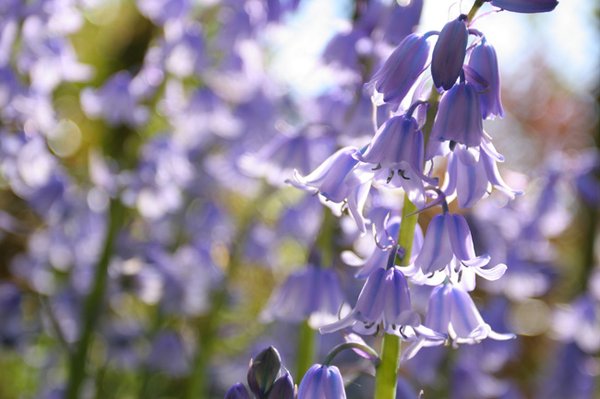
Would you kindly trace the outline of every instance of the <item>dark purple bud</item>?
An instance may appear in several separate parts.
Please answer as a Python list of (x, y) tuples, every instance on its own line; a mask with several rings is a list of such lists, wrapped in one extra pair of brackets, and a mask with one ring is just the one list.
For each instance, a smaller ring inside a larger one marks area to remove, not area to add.
[(226, 393), (224, 399), (250, 399), (250, 396), (246, 388), (243, 384), (239, 383), (235, 383)]
[(415, 34), (411, 34), (405, 38), (391, 54), (369, 83), (374, 86), (377, 91), (383, 94), (384, 98), (384, 102), (390, 102), (397, 103), (401, 102), (423, 71), (429, 55), (429, 45), (425, 36)]
[(447, 23), (441, 31), (433, 51), (431, 67), (431, 71), (434, 83), (437, 88), (441, 88), (448, 90), (454, 85), (460, 74), (465, 59), (468, 37), (468, 33), (465, 21), (465, 16), (461, 15), (457, 19)]
[(274, 347), (270, 346), (270, 347), (262, 351), (252, 360), (247, 376), (248, 385), (253, 393), (260, 398), (264, 398), (273, 385), (279, 373), (281, 365), (281, 359), (279, 354)]
[(522, 13), (533, 13), (548, 12), (553, 10), (557, 6), (558, 2), (557, 0), (492, 0), (491, 4), (504, 10)]
[(440, 102), (438, 111), (432, 129), (431, 137), (441, 141), (448, 140), (455, 143), (461, 143), (467, 146), (479, 146), (483, 135), (483, 128), (480, 105), (479, 95), (473, 86), (468, 83), (460, 83), (452, 88), (444, 94)]
[(277, 379), (267, 397), (267, 399), (294, 399), (294, 385), (293, 380), (288, 371), (284, 375)]
[(504, 113), (503, 110), (500, 97), (500, 82), (496, 52), (492, 46), (486, 43), (484, 38), (482, 43), (475, 47), (471, 53), (468, 66), (476, 72), (476, 74), (487, 82), (487, 86), (485, 90), (481, 91), (479, 96), (480, 100), (482, 116), (484, 119), (490, 116), (497, 116), (502, 117)]

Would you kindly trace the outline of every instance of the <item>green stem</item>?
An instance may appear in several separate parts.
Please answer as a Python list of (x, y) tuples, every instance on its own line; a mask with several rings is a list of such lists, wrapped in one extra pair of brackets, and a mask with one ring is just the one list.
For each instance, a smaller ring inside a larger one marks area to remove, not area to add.
[(296, 369), (295, 381), (301, 381), (302, 377), (313, 363), (316, 349), (315, 331), (310, 327), (307, 321), (304, 321), (299, 327), (299, 332), (297, 352)]
[(336, 355), (347, 349), (357, 349), (362, 351), (369, 355), (370, 355), (372, 361), (377, 365), (379, 364), (379, 357), (376, 351), (367, 345), (357, 342), (347, 342), (340, 344), (332, 349), (327, 356), (323, 364), (327, 365), (331, 364)]
[[(374, 399), (394, 399), (396, 394), (397, 374), (397, 370), (399, 365), (400, 351), (400, 337), (390, 334), (385, 334), (382, 341), (381, 358), (381, 362), (376, 371), (375, 392)], [(399, 245), (404, 249), (404, 255), (400, 262), (400, 265), (407, 265), (410, 260), (414, 235), (418, 217), (417, 207), (409, 201), (405, 195), (405, 197), (398, 240)]]
[(481, 6), (482, 6), (485, 1), (483, 0), (476, 0), (469, 12), (467, 16), (467, 21), (472, 21), (475, 15)]
[(66, 390), (65, 398), (70, 399), (79, 399), (81, 386), (86, 376), (86, 364), (89, 350), (101, 311), (105, 293), (108, 274), (107, 272), (116, 236), (123, 223), (125, 209), (119, 200), (113, 199), (110, 204), (108, 213), (109, 219), (104, 244), (100, 258), (96, 267), (92, 288), (85, 300), (82, 315), (82, 330), (74, 351), (69, 360), (69, 378)]

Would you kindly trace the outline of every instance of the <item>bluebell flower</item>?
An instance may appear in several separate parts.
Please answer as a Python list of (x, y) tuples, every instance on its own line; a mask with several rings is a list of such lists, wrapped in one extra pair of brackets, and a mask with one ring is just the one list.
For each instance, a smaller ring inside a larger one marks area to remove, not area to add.
[(323, 204), (329, 207), (339, 216), (346, 207), (362, 232), (366, 231), (366, 222), (362, 213), (371, 185), (372, 171), (359, 167), (359, 160), (355, 158), (358, 151), (355, 147), (346, 147), (339, 150), (328, 158), (312, 172), (306, 176), (303, 176), (295, 170), (292, 179), (288, 180), (289, 183), (312, 194), (318, 194)]
[(298, 399), (346, 399), (343, 380), (339, 370), (335, 365), (327, 365), (315, 364), (309, 368), (299, 385), (298, 394)]
[(548, 12), (553, 10), (558, 4), (558, 0), (491, 0), (492, 5), (508, 11), (523, 13), (533, 13)]
[(487, 338), (499, 340), (506, 340), (514, 338), (514, 334), (501, 334), (494, 331), (483, 319), (468, 293), (459, 285), (447, 283), (434, 288), (429, 299), (425, 321), (422, 325), (415, 327), (418, 337), (407, 349), (403, 356), (407, 359), (412, 357), (423, 347), (441, 345), (450, 339), (455, 344), (475, 344)]
[[(370, 216), (371, 221), (376, 234), (374, 238), (375, 244), (370, 255), (364, 259), (360, 258), (357, 254), (351, 251), (344, 251), (341, 255), (343, 261), (350, 266), (357, 267), (361, 268), (356, 272), (355, 277), (360, 279), (368, 277), (375, 270), (386, 267), (391, 251), (396, 251), (397, 240), (401, 219), (399, 216), (388, 217), (384, 219), (380, 226), (376, 224), (372, 217)], [(415, 233), (410, 262), (412, 263), (422, 248), (423, 242), (423, 235), (422, 230), (418, 224), (415, 228)]]
[(508, 198), (513, 199), (522, 192), (510, 188), (504, 181), (500, 175), (496, 163), (505, 160), (495, 149), (491, 143), (484, 139), (479, 149), (475, 148), (466, 148), (462, 145), (457, 145), (452, 153), (448, 154), (448, 164), (443, 190), (446, 196), (450, 197), (456, 193), (459, 207), (464, 209), (472, 207), (482, 198), (489, 194), (492, 187), (504, 193)]
[(419, 76), (424, 71), (429, 55), (429, 45), (427, 41), (427, 36), (412, 34), (405, 38), (391, 54), (380, 69), (375, 74), (368, 84), (374, 87), (378, 92), (383, 94), (383, 101), (389, 103), (400, 103), (414, 84)]
[(323, 268), (312, 265), (308, 266), (291, 274), (283, 284), (271, 297), (261, 317), (266, 321), (275, 319), (296, 322), (308, 320), (310, 324), (316, 328), (334, 320), (344, 302), (344, 297), (336, 274), (332, 268)]
[(574, 341), (583, 351), (589, 353), (594, 353), (600, 350), (600, 299), (594, 298), (593, 294), (589, 293), (585, 293), (577, 298), (568, 306), (558, 308), (554, 316), (553, 325), (556, 336), (564, 342)]
[(476, 270), (481, 270), (480, 268), (488, 263), (490, 259), (488, 255), (476, 256), (471, 233), (468, 224), (463, 216), (456, 214), (443, 213), (435, 216), (431, 221), (427, 229), (424, 240), (423, 246), (419, 254), (414, 263), (415, 267), (421, 270), (423, 274), (427, 275), (443, 269), (448, 266), (455, 256), (460, 262), (468, 267), (472, 267)]
[(386, 269), (381, 268), (373, 271), (367, 279), (352, 311), (346, 316), (334, 323), (320, 328), (321, 333), (330, 333), (344, 328), (351, 327), (358, 333), (364, 335), (376, 334), (382, 327), (385, 332), (409, 338), (413, 327), (419, 323), (418, 315), (412, 310), (407, 280), (401, 270), (393, 265), (395, 257), (395, 253), (391, 253), (388, 263), (392, 266)]
[(359, 59), (359, 55), (357, 51), (357, 42), (365, 37), (365, 33), (356, 29), (348, 32), (342, 32), (335, 35), (328, 43), (323, 52), (322, 58), (325, 63), (339, 68), (343, 70), (358, 71), (360, 66)]
[(487, 87), (479, 95), (481, 106), (482, 117), (485, 118), (497, 116), (502, 117), (504, 113), (501, 102), (500, 95), (500, 79), (498, 69), (498, 64), (495, 49), (483, 38), (480, 44), (474, 47), (470, 54), (468, 65), (471, 68), (487, 83)]
[(430, 158), (431, 149), (436, 145), (435, 141), (447, 141), (464, 144), (469, 147), (479, 146), (484, 135), (479, 95), (474, 87), (469, 83), (462, 82), (453, 87), (442, 96), (436, 117), (433, 124), (430, 141), (431, 146), (428, 150), (427, 158)]
[(190, 369), (190, 354), (181, 337), (177, 332), (170, 330), (162, 330), (155, 338), (152, 343), (152, 347), (147, 359), (148, 365), (151, 369), (163, 372), (172, 377), (181, 377), (187, 374)]
[(455, 83), (459, 76), (462, 69), (466, 53), (468, 38), (468, 30), (465, 22), (466, 16), (462, 15), (456, 19), (447, 23), (440, 33), (432, 54), (431, 71), (435, 87), (449, 90)]
[(184, 18), (191, 8), (191, 2), (188, 0), (137, 0), (136, 3), (139, 11), (157, 25), (162, 25), (169, 21), (178, 20)]

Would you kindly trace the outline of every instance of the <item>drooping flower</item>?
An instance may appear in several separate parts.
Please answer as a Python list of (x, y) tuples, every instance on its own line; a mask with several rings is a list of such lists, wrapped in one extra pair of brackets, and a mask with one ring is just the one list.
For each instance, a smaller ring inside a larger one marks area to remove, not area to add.
[(482, 116), (484, 119), (489, 117), (497, 116), (502, 117), (504, 113), (501, 102), (500, 95), (500, 79), (498, 69), (498, 64), (495, 49), (483, 38), (481, 43), (473, 48), (470, 55), (468, 66), (474, 70), (487, 83), (487, 87), (479, 94)]
[(371, 184), (372, 172), (358, 166), (359, 160), (355, 158), (358, 151), (355, 147), (346, 147), (339, 150), (328, 158), (310, 174), (303, 176), (295, 170), (292, 178), (287, 182), (312, 194), (319, 194), (322, 203), (330, 208), (339, 216), (346, 206), (362, 233), (366, 231), (365, 222), (362, 212)]
[(360, 293), (354, 308), (348, 315), (336, 322), (320, 328), (321, 333), (330, 333), (350, 326), (359, 334), (368, 335), (377, 333), (381, 327), (388, 333), (406, 337), (405, 327), (418, 325), (418, 316), (412, 310), (407, 280), (401, 270), (393, 264), (395, 257), (395, 253), (391, 253), (388, 262), (389, 267), (385, 269), (381, 268), (373, 271), (365, 283)]
[(339, 370), (335, 365), (326, 365), (316, 364), (311, 366), (304, 376), (300, 384), (298, 392), (298, 399), (346, 399), (343, 380)]
[(332, 268), (323, 268), (312, 265), (308, 265), (307, 267), (292, 273), (284, 283), (272, 296), (261, 316), (267, 321), (276, 319), (294, 322), (299, 322), (308, 319), (310, 324), (316, 327), (335, 319), (344, 301), (344, 297), (336, 274)]
[(415, 328), (419, 338), (411, 344), (403, 355), (404, 358), (411, 358), (423, 347), (440, 345), (450, 339), (456, 344), (473, 344), (487, 338), (499, 340), (505, 340), (514, 338), (514, 334), (501, 334), (494, 331), (483, 319), (470, 296), (461, 286), (448, 283), (434, 287), (431, 293), (428, 304), (425, 322)]
[(385, 62), (382, 67), (378, 70), (369, 83), (379, 92), (383, 94), (383, 101), (387, 103), (400, 103), (406, 95), (424, 69), (429, 55), (429, 46), (426, 35), (411, 34), (404, 39), (392, 53)]
[(480, 145), (483, 135), (483, 128), (479, 95), (473, 85), (467, 82), (463, 82), (453, 87), (442, 96), (437, 114), (433, 124), (430, 141), (433, 144), (428, 149), (427, 159), (431, 154), (431, 149), (436, 145), (435, 141), (447, 141), (464, 144), (469, 147)]
[(533, 13), (548, 12), (553, 10), (558, 4), (558, 0), (491, 0), (492, 5), (508, 11), (523, 13)]
[(478, 201), (489, 193), (492, 187), (496, 188), (512, 199), (513, 199), (522, 192), (510, 188), (503, 180), (499, 173), (496, 163), (504, 160), (503, 156), (496, 152), (492, 143), (484, 139), (479, 149), (472, 149), (466, 148), (462, 145), (457, 145), (454, 151), (448, 155), (448, 164), (443, 192), (449, 197), (456, 193), (458, 200), (458, 204), (460, 208), (469, 208), (475, 205)]
[(447, 23), (440, 33), (432, 54), (431, 71), (435, 87), (449, 90), (454, 85), (460, 74), (465, 59), (468, 36), (468, 30), (465, 22), (466, 16), (462, 15), (456, 19)]
[(468, 267), (480, 268), (488, 263), (490, 259), (488, 255), (476, 256), (471, 233), (468, 225), (463, 215), (444, 213), (435, 216), (431, 221), (426, 232), (422, 249), (414, 263), (415, 267), (421, 270), (423, 274), (427, 275), (443, 269), (448, 266), (455, 256), (463, 264)]

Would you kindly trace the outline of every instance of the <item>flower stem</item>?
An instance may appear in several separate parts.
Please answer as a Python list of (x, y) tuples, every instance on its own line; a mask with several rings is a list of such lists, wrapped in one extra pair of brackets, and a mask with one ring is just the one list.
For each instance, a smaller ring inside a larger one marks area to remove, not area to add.
[(483, 4), (486, 1), (482, 0), (476, 0), (472, 7), (471, 8), (467, 16), (467, 21), (472, 21), (475, 15), (479, 9)]
[(69, 360), (69, 377), (66, 389), (65, 398), (70, 399), (76, 399), (80, 397), (80, 390), (86, 375), (86, 363), (94, 332), (96, 328), (105, 294), (108, 272), (108, 268), (116, 236), (123, 223), (125, 209), (118, 199), (113, 199), (110, 204), (108, 212), (109, 219), (104, 244), (100, 258), (97, 264), (91, 289), (85, 300), (82, 313), (82, 327), (80, 336), (74, 351)]
[(304, 321), (299, 327), (298, 343), (296, 357), (296, 370), (295, 381), (300, 381), (305, 373), (313, 362), (316, 348), (315, 332), (309, 325), (307, 321)]
[(372, 361), (377, 365), (379, 364), (379, 357), (376, 351), (367, 345), (362, 343), (356, 342), (345, 342), (333, 348), (329, 353), (323, 363), (325, 365), (330, 365), (337, 354), (347, 349), (357, 349), (369, 355)]
[[(381, 362), (376, 371), (375, 392), (374, 399), (394, 399), (396, 394), (397, 374), (397, 370), (399, 365), (400, 351), (400, 337), (390, 334), (385, 334), (382, 341), (381, 358)], [(404, 249), (404, 255), (400, 263), (402, 265), (407, 265), (410, 261), (415, 230), (418, 218), (417, 207), (413, 204), (405, 197), (398, 240), (399, 245)]]

